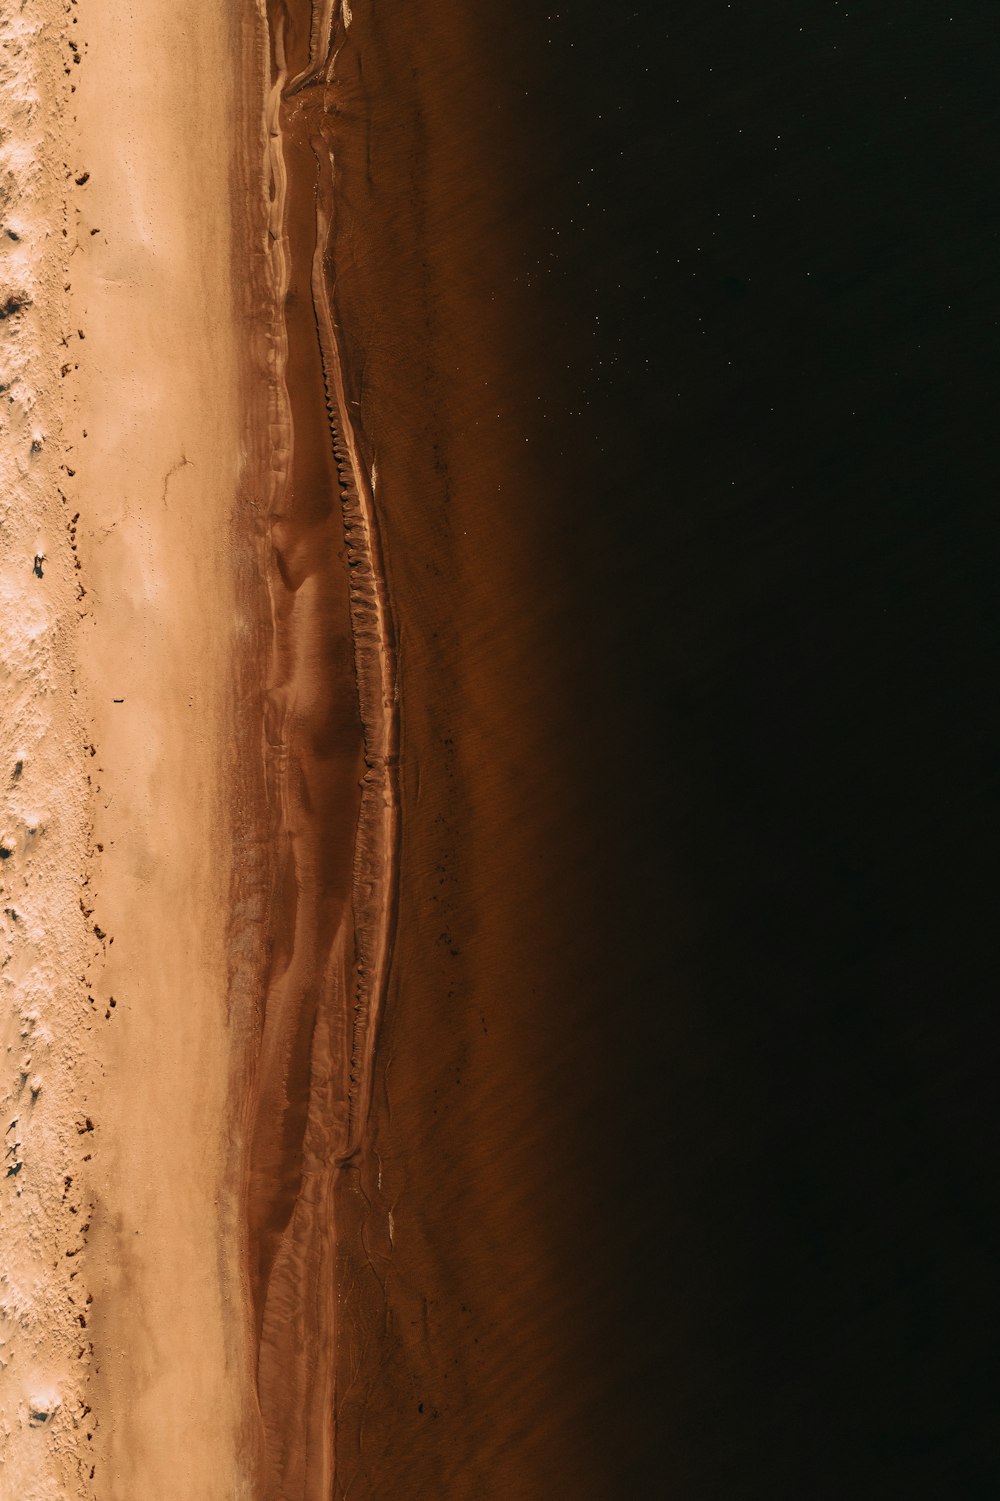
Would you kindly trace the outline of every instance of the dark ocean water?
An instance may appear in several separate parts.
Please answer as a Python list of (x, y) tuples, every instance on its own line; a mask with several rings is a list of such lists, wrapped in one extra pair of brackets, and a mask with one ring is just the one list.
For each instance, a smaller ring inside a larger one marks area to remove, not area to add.
[(547, 145), (524, 197), (559, 257), (538, 297), (553, 325), (554, 376), (587, 417), (553, 507), (556, 534), (577, 534), (565, 575), (584, 627), (563, 658), (576, 692), (594, 839), (607, 880), (608, 944), (590, 1006), (615, 1022), (604, 1162), (593, 1191), (609, 1236), (593, 1254), (617, 1303), (621, 1382), (608, 1398), (635, 1417), (629, 1453), (617, 1453), (604, 1494), (696, 1497), (992, 1494), (1000, 1472), (992, 1399), (997, 1305), (994, 1074), (998, 627), (997, 594), (998, 115), (996, 15), (990, 6), (766, 5), (562, 12), (530, 83)]
[(371, 1158), (341, 1193), (339, 1485), (351, 1497), (796, 1498), (992, 1494), (1000, 1475), (994, 1404), (997, 1285), (993, 1022), (997, 776), (997, 368), (1000, 127), (993, 6), (724, 4), (615, 10), (571, 3), (548, 15), (417, 0), (405, 7), (358, 6), (341, 56), (336, 305), (360, 428), (378, 467), (377, 499), (400, 650), (403, 846), (393, 977), (380, 1044)]

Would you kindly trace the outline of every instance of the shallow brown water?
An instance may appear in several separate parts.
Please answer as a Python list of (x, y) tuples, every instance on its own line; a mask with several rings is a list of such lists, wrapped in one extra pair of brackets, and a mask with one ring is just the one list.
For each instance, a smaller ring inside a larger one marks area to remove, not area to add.
[[(258, 962), (261, 1023), (249, 1164), (248, 1228), (268, 1495), (281, 1496), (540, 1496), (562, 1483), (580, 1497), (607, 1494), (601, 1467), (622, 1414), (606, 1397), (620, 1375), (609, 1366), (611, 1299), (602, 1282), (609, 1229), (590, 1218), (607, 1101), (598, 997), (615, 903), (601, 903), (602, 828), (587, 818), (564, 654), (576, 607), (558, 550), (565, 503), (552, 504), (551, 451), (535, 460), (539, 369), (548, 370), (517, 281), (516, 173), (491, 157), (482, 106), (482, 38), (431, 8), (405, 16), (359, 10), (338, 38), (334, 82), (288, 90), (274, 117), (281, 139), (283, 254), (255, 273), (276, 301), (271, 344), (283, 352), (285, 392), (270, 390), (271, 431), (270, 533), (262, 534), (274, 623), (264, 714), (269, 814), (262, 815), (266, 896)], [(365, 748), (337, 462), (337, 418), (325, 373), (314, 259), (325, 213), (333, 220), (324, 270), (361, 468), (371, 474), (399, 664), (401, 851), (390, 977), (370, 1070), (371, 1109), (351, 1045), (351, 977), (356, 961), (359, 788)], [(271, 80), (309, 66), (308, 7), (271, 8)]]
[(370, 1167), (357, 1182), (342, 1180), (338, 1224), (365, 1209), (363, 1245), (346, 1235), (340, 1245), (349, 1290), (338, 1351), (338, 1475), (344, 1494), (535, 1497), (562, 1483), (578, 1496), (608, 1494), (602, 1468), (620, 1413), (609, 1409), (608, 1289), (602, 1286), (608, 1226), (591, 1217), (603, 1099), (597, 971), (607, 970), (604, 925), (614, 917), (594, 899), (604, 830), (586, 817), (563, 653), (577, 603), (558, 547), (567, 475), (549, 473), (553, 444), (533, 457), (539, 368), (550, 379), (529, 306), (518, 286), (517, 176), (489, 147), (491, 91), (483, 86), (481, 41), (462, 18), (426, 7), (408, 15), (357, 14), (340, 58), (338, 303), (364, 428), (377, 459), (387, 561), (399, 628), (402, 723), (403, 855), (393, 978), (380, 1045)]

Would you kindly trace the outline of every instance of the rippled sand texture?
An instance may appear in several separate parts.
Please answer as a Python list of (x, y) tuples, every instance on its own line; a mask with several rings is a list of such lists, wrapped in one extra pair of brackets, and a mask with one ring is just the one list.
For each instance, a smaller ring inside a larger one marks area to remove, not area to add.
[(273, 626), (273, 646), (266, 693), (265, 740), (269, 795), (275, 811), (275, 853), (249, 1176), (248, 1214), (251, 1274), (259, 1341), (258, 1390), (265, 1437), (268, 1494), (290, 1498), (329, 1497), (333, 1480), (334, 1358), (338, 1278), (334, 1183), (365, 1157), (375, 1048), (390, 951), (398, 836), (396, 696), (393, 635), (373, 503), (376, 469), (348, 410), (331, 290), (331, 221), (335, 211), (332, 150), (333, 72), (340, 19), (333, 7), (272, 5), (268, 10), (270, 80), (267, 105), (269, 218), (267, 267), (272, 316), (268, 366), (270, 421), (267, 576)]

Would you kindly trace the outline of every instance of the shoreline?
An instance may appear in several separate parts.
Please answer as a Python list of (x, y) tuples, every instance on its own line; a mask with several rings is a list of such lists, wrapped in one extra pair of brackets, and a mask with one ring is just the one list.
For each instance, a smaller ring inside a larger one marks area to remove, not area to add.
[(60, 118), (60, 144), (76, 171), (65, 256), (78, 340), (61, 391), (73, 575), (83, 581), (76, 639), (91, 822), (85, 911), (96, 941), (80, 965), (90, 1073), (70, 1068), (84, 1174), (72, 1175), (88, 1239), (71, 1275), (88, 1279), (88, 1459), (100, 1501), (170, 1501), (195, 1490), (208, 1501), (327, 1501), (368, 1489), (493, 1496), (543, 1493), (557, 1477), (586, 1497), (601, 1441), (581, 1413), (596, 1376), (567, 1379), (589, 1349), (595, 1296), (578, 1267), (585, 1124), (576, 993), (590, 981), (573, 948), (586, 848), (575, 841), (572, 739), (552, 627), (567, 603), (544, 519), (549, 476), (518, 371), (535, 338), (517, 277), (515, 181), (486, 170), (493, 121), (474, 114), (487, 56), (474, 24), (425, 6), (405, 15), (294, 6), (286, 80), (277, 4), (215, 9), (157, 0), (138, 19), (123, 0), (81, 0), (72, 110)]

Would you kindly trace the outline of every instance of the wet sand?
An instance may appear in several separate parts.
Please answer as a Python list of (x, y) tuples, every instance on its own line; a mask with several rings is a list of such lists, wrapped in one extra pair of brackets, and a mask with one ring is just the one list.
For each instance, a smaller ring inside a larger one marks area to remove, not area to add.
[(333, 1484), (336, 1399), (333, 1356), (340, 1334), (334, 1183), (366, 1149), (372, 1070), (394, 920), (398, 830), (395, 640), (373, 507), (374, 468), (362, 455), (347, 401), (330, 290), (329, 225), (336, 212), (328, 135), (333, 55), (328, 26), (310, 32), (308, 7), (288, 15), (280, 4), (268, 14), (269, 86), (267, 114), (270, 199), (268, 287), (274, 319), (269, 370), (273, 484), (268, 499), (268, 580), (273, 626), (265, 715), (271, 802), (278, 812), (276, 869), (271, 893), (247, 1201), (251, 1276), (259, 1343), (257, 1383), (265, 1440), (266, 1486), (276, 1495), (327, 1496)]

